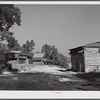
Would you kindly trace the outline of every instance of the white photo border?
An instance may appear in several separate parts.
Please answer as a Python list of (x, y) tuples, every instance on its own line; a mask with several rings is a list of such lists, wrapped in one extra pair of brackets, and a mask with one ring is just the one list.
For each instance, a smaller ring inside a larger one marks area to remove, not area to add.
[[(29, 91), (12, 91), (2, 90), (4, 91), (0, 91), (0, 99), (100, 99), (100, 91), (43, 91), (45, 90), (41, 91), (35, 91), (37, 90)], [(31, 4), (39, 5), (37, 4), (46, 5), (100, 5), (100, 1), (0, 1), (0, 4), (18, 4), (25, 5), (30, 4), (33, 5)]]

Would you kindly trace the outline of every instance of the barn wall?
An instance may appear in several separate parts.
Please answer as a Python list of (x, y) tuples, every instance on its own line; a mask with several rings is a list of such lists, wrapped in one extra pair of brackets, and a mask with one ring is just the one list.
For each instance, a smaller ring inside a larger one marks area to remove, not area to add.
[(71, 54), (71, 58), (72, 68), (74, 71), (80, 72), (84, 72), (84, 56), (80, 53), (81, 54), (76, 53), (78, 54)]
[(100, 48), (88, 48), (86, 47), (84, 51), (85, 61), (85, 72), (99, 72), (100, 70)]

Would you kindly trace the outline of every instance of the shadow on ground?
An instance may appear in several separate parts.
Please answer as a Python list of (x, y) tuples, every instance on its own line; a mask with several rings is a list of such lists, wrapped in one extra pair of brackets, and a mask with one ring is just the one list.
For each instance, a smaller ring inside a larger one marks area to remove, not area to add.
[(43, 73), (38, 73), (39, 72), (35, 73), (22, 73), (12, 74), (8, 76), (9, 75), (5, 76), (0, 76), (0, 90), (99, 90), (100, 88), (95, 87), (92, 83), (87, 81), (87, 80), (82, 79), (79, 77), (73, 74), (67, 74), (67, 71), (65, 76), (65, 74), (63, 75), (58, 75), (45, 73), (41, 72)]

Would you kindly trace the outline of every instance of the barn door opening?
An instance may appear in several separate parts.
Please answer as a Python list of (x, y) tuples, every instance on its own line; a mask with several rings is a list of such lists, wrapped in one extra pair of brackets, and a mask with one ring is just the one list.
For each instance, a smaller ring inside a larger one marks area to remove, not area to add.
[(82, 63), (80, 62), (76, 62), (76, 71), (78, 72), (82, 72)]
[(80, 72), (82, 72), (82, 63), (80, 61)]
[(79, 66), (79, 62), (76, 62), (76, 72), (79, 72), (80, 68)]

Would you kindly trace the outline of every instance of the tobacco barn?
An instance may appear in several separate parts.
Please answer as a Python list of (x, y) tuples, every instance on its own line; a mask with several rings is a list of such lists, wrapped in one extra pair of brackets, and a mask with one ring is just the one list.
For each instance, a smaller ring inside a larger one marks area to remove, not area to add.
[(72, 69), (77, 72), (100, 72), (100, 42), (94, 42), (96, 43), (85, 44), (87, 45), (77, 47), (75, 48), (70, 49), (70, 53), (69, 53), (71, 56), (71, 61)]

